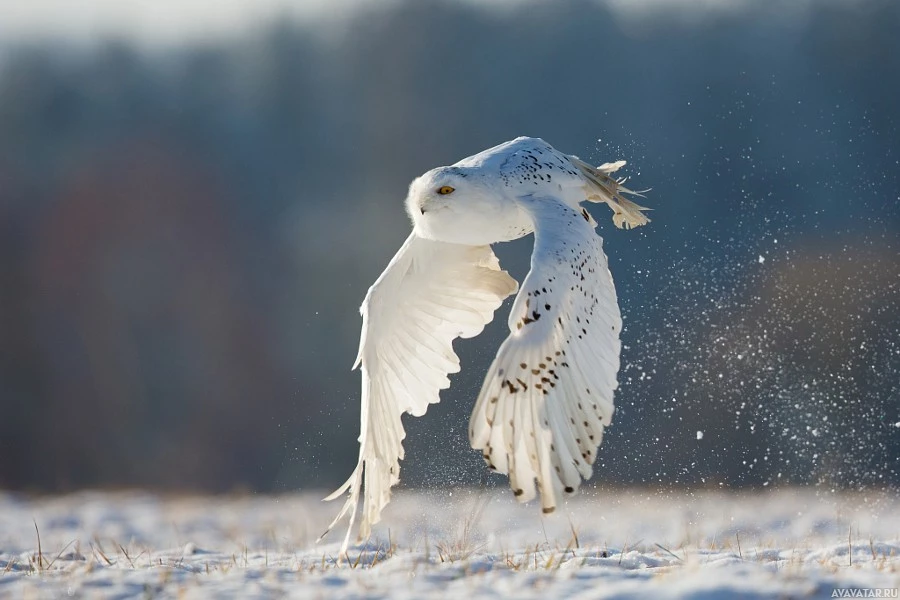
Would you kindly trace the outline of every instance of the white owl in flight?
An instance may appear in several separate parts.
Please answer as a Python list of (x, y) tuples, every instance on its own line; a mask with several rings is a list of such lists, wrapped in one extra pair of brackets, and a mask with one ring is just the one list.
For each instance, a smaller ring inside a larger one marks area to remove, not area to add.
[(451, 344), (457, 337), (470, 338), (481, 332), (503, 301), (520, 287), (501, 267), (489, 244), (513, 240), (535, 232), (531, 268), (512, 306), (508, 322), (510, 333), (490, 366), (470, 420), (469, 436), (472, 447), (481, 452), (490, 470), (508, 475), (513, 493), (521, 503), (534, 499), (536, 481), (544, 513), (553, 512), (563, 495), (571, 495), (590, 474), (605, 428), (611, 421), (619, 360), (621, 319), (614, 286), (594, 221), (581, 202), (605, 202), (613, 209), (615, 226), (630, 228), (648, 223), (643, 208), (621, 196), (632, 192), (611, 176), (625, 161), (593, 167), (572, 156), (561, 153), (541, 139), (520, 137), (445, 167), (436, 168), (413, 180), (405, 202), (414, 230), (365, 296), (361, 309), (363, 322), (357, 366), (362, 366), (361, 427), (359, 461), (350, 478), (326, 501), (350, 491), (348, 500), (326, 533), (349, 512), (350, 524), (341, 552), (345, 555), (362, 490), (363, 506), (359, 537), (366, 538), (390, 499), (391, 487), (399, 482), (400, 460), (404, 458), (402, 414), (423, 415), (461, 366)]

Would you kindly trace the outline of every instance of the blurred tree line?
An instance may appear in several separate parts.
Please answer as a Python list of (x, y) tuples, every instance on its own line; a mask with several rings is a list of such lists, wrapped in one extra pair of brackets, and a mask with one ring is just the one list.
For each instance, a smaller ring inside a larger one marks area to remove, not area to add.
[[(626, 320), (618, 412), (599, 455), (597, 484), (755, 485), (800, 482), (856, 487), (900, 482), (900, 282), (899, 5), (893, 1), (826, 2), (790, 9), (773, 0), (715, 13), (671, 9), (630, 16), (589, 0), (521, 3), (489, 9), (443, 2), (410, 0), (382, 9), (365, 9), (338, 23), (277, 23), (264, 32), (225, 42), (146, 51), (114, 41), (90, 47), (5, 46), (0, 84), (0, 487), (47, 490), (94, 486), (282, 490), (328, 486), (342, 481), (356, 459), (359, 374), (351, 373), (360, 322), (356, 307), (409, 230), (401, 202), (411, 178), (517, 135), (535, 135), (595, 163), (625, 157), (634, 188), (647, 188), (653, 223), (638, 232), (616, 232), (602, 209), (596, 210)], [(457, 344), (465, 369), (426, 418), (408, 421), (406, 481), (416, 484), (477, 483), (484, 473), (478, 457), (467, 449), (466, 422), (485, 369), (506, 331), (502, 315), (481, 338)], [(530, 240), (499, 247), (502, 263), (520, 278), (527, 269)]]

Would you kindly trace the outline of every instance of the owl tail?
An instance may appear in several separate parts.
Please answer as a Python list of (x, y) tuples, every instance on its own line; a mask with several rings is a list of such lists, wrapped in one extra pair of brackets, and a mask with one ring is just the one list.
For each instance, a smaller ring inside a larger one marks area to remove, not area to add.
[(616, 179), (609, 176), (627, 163), (619, 161), (594, 167), (573, 156), (568, 157), (588, 181), (587, 190), (587, 200), (594, 202), (606, 202), (614, 212), (613, 221), (616, 227), (629, 229), (647, 224), (650, 220), (642, 213), (651, 209), (639, 205), (625, 198), (621, 194), (626, 194), (643, 197), (642, 192), (633, 191), (623, 186), (624, 179)]

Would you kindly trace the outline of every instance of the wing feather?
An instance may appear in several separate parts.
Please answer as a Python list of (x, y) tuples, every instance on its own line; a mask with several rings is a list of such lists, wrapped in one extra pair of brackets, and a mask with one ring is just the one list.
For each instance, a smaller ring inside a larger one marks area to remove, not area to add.
[(426, 240), (412, 233), (368, 293), (361, 308), (363, 323), (357, 366), (361, 364), (362, 376), (361, 424), (359, 461), (349, 479), (326, 499), (332, 500), (349, 491), (347, 501), (320, 540), (345, 516), (350, 515), (350, 524), (340, 553), (345, 556), (361, 495), (363, 506), (359, 530), (360, 539), (367, 537), (390, 498), (390, 488), (399, 481), (400, 461), (404, 456), (402, 441), (405, 436), (401, 416), (405, 411), (419, 417), (426, 412), (428, 405), (439, 401), (439, 391), (450, 386), (448, 374), (458, 372), (461, 364), (451, 345), (455, 338), (476, 336), (491, 319), (503, 300), (518, 289), (515, 280), (499, 268), (499, 262), (489, 246), (469, 246)]
[(516, 498), (523, 502), (535, 497), (535, 481), (545, 513), (557, 507), (561, 494), (573, 494), (583, 479), (589, 478), (604, 428), (611, 422), (619, 361), (621, 320), (614, 287), (600, 237), (596, 234), (592, 220), (555, 197), (526, 196), (518, 199), (520, 207), (532, 217), (535, 231), (535, 244), (529, 272), (514, 303), (509, 319), (510, 336), (505, 340), (489, 370), (470, 421), (470, 440), (492, 469), (508, 474)]

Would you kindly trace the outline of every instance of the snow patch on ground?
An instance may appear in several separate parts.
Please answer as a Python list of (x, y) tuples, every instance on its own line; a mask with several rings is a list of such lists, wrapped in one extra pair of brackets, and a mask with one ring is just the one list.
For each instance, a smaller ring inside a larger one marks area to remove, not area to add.
[(154, 596), (191, 598), (346, 597), (430, 598), (435, 597), (598, 598), (734, 598), (866, 596), (896, 597), (900, 582), (900, 505), (891, 493), (829, 493), (813, 490), (775, 490), (763, 493), (625, 491), (584, 493), (574, 498), (554, 516), (541, 518), (538, 506), (517, 506), (506, 490), (440, 490), (396, 493), (372, 539), (351, 549), (349, 563), (336, 560), (342, 531), (317, 546), (314, 542), (339, 506), (320, 502), (321, 494), (231, 497), (166, 497), (136, 492), (79, 494), (38, 498), (0, 493), (0, 597), (111, 597)]

